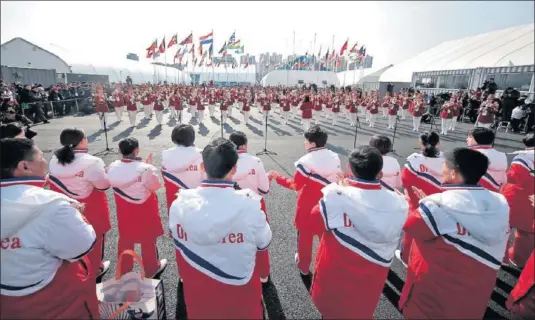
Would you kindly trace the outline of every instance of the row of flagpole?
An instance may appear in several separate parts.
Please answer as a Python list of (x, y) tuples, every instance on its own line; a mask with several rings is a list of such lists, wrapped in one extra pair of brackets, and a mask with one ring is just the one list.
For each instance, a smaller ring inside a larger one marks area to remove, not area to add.
[[(289, 71), (294, 70), (296, 66), (298, 70), (305, 66), (309, 69), (316, 70), (329, 69), (329, 64), (332, 71), (337, 72), (342, 57), (347, 57), (346, 73), (344, 71), (344, 77), (343, 84), (346, 85), (346, 74), (349, 70), (349, 66), (352, 59), (354, 65), (353, 84), (355, 81), (357, 62), (362, 66), (363, 59), (366, 57), (366, 47), (363, 45), (357, 50), (358, 41), (348, 50), (349, 37), (344, 43), (341, 48), (339, 53), (334, 49), (335, 41), (335, 35), (333, 34), (331, 46), (332, 54), (328, 47), (324, 58), (322, 56), (322, 48), (321, 44), (317, 59), (315, 54), (317, 35), (315, 32), (312, 43), (312, 55), (310, 60), (309, 53), (310, 45), (305, 56), (305, 60), (300, 56), (296, 57), (295, 50), (295, 44), (296, 34), (294, 29), (293, 33), (292, 50), (292, 59), (288, 59), (283, 65), (287, 72), (286, 82), (289, 83)], [(191, 31), (188, 37), (179, 43), (177, 34), (176, 33), (166, 45), (164, 36), (159, 46), (156, 38), (147, 49), (147, 58), (153, 58), (153, 62), (162, 53), (164, 54), (165, 78), (168, 79), (167, 49), (177, 44), (178, 49), (173, 58), (173, 65), (178, 58), (179, 64), (177, 72), (177, 82), (179, 82), (179, 71), (181, 66), (184, 71), (188, 66), (189, 58), (183, 66), (182, 61), (186, 53), (192, 53), (192, 74), (197, 66), (197, 62), (195, 46), (193, 39), (193, 32)], [(209, 34), (199, 37), (198, 45), (199, 55), (201, 59), (199, 66), (203, 75), (206, 66), (212, 67), (212, 81), (215, 81), (214, 56), (213, 48), (214, 42), (214, 34), (213, 29)], [(244, 47), (235, 37), (235, 30), (217, 54), (220, 54), (218, 66), (223, 61), (225, 68), (226, 83), (229, 85), (229, 77), (227, 67), (227, 56), (230, 55), (236, 60), (235, 56), (239, 53), (244, 54)], [(154, 67), (156, 81), (159, 81), (159, 69)], [(245, 55), (245, 69), (249, 64), (249, 53)], [(203, 45), (211, 44), (207, 52), (203, 50)], [(238, 65), (237, 61), (232, 61), (232, 69), (236, 68)], [(209, 62), (204, 63), (207, 53)], [(187, 50), (188, 45), (191, 45), (190, 51)]]

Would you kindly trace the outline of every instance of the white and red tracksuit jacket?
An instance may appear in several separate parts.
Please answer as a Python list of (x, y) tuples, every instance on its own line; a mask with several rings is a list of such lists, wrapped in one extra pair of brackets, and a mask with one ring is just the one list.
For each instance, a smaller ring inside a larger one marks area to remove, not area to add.
[(202, 150), (192, 146), (189, 147), (179, 146), (178, 146), (162, 151), (162, 174), (166, 191), (167, 207), (169, 209), (177, 194), (180, 189), (192, 189), (199, 186), (203, 178), (203, 174), (201, 170), (202, 156)]
[[(323, 234), (316, 257), (314, 280), (311, 292), (313, 301), (324, 319), (371, 319), (382, 292), (387, 275), (394, 256), (394, 252), (399, 242), (401, 231), (408, 214), (408, 204), (402, 195), (384, 188), (380, 181), (367, 181), (350, 177), (347, 186), (341, 186), (333, 183), (322, 189), (323, 197), (311, 214), (312, 223), (318, 234)], [(354, 304), (358, 300), (358, 309)]]
[(256, 255), (258, 251), (267, 249), (273, 235), (260, 206), (260, 197), (250, 189), (234, 190), (234, 181), (212, 181), (204, 180), (200, 187), (193, 189), (181, 189), (170, 210), (169, 224), (176, 250), (177, 265), (184, 282), (185, 298), (188, 309), (188, 317), (195, 319), (221, 318), (230, 319), (261, 319), (263, 315), (261, 305), (262, 296), (260, 278), (255, 267)]
[(399, 307), (407, 319), (459, 319), (482, 319), (484, 314), (497, 277), (504, 255), (509, 235), (509, 207), (505, 198), (498, 193), (492, 192), (480, 186), (462, 185), (442, 185), (443, 192), (424, 197), (420, 202), (419, 209), (410, 213), (404, 228), (414, 239), (410, 254), (406, 281), (400, 297)]
[(44, 189), (45, 179), (38, 177), (21, 177), (0, 180), (1, 196), (1, 235), (2, 243), (0, 298), (1, 305), (0, 312), (2, 319), (86, 319), (99, 317), (98, 304), (95, 293), (96, 288), (94, 275), (90, 273), (91, 268), (85, 256), (92, 248), (97, 237), (94, 230), (76, 208), (80, 203), (60, 193)]
[(105, 171), (105, 165), (102, 159), (88, 154), (86, 150), (75, 150), (75, 158), (72, 163), (62, 166), (54, 155), (49, 164), (49, 181), (51, 190), (59, 192), (84, 204), (85, 206), (83, 214), (94, 228), (97, 235), (101, 236), (111, 229), (111, 222), (107, 198), (104, 190), (97, 189), (93, 183), (102, 183), (107, 184), (107, 175)]
[(534, 248), (535, 230), (535, 221), (533, 213), (533, 208), (528, 198), (535, 193), (535, 186), (534, 153), (533, 148), (515, 152), (515, 156), (507, 173), (508, 182), (503, 185), (500, 191), (508, 201), (510, 208), (510, 222), (511, 228), (515, 229), (514, 240), (512, 245), (508, 251), (508, 258), (519, 267), (523, 267), (532, 252)]
[(295, 219), (294, 222), (297, 230), (306, 229), (309, 223), (309, 219), (311, 211), (321, 198), (322, 194), (321, 189), (333, 182), (337, 180), (337, 173), (342, 172), (341, 167), (340, 160), (337, 154), (324, 147), (319, 148), (312, 148), (308, 150), (308, 153), (295, 162), (296, 169), (293, 178), (277, 177), (277, 183), (286, 188), (294, 190), (298, 192), (297, 198)]
[(380, 179), (390, 187), (394, 189), (399, 189), (402, 187), (401, 176), (401, 170), (398, 160), (390, 156), (385, 155), (381, 158), (383, 158), (383, 170), (382, 168), (383, 177)]
[(499, 192), (501, 186), (507, 181), (507, 177), (506, 173), (508, 165), (506, 154), (498, 151), (489, 145), (475, 145), (468, 148), (472, 149), (477, 150), (486, 155), (489, 160), (489, 164), (487, 172), (480, 180), (480, 185), (491, 191)]
[(142, 243), (148, 241), (153, 241), (164, 233), (159, 215), (157, 196), (154, 191), (158, 189), (161, 184), (157, 175), (157, 169), (152, 165), (141, 161), (141, 159), (134, 160), (126, 159), (123, 159), (112, 162), (108, 169), (108, 179), (114, 192), (114, 196), (117, 208), (117, 217), (119, 236), (133, 242)]

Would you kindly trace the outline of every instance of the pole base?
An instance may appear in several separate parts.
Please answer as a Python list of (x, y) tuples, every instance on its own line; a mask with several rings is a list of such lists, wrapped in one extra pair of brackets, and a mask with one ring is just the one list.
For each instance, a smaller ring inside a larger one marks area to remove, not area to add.
[(257, 153), (256, 152), (256, 156), (265, 155), (277, 155), (277, 153), (267, 150), (268, 149), (263, 149), (263, 150)]
[(106, 148), (105, 150), (92, 154), (95, 156), (101, 156), (111, 154), (117, 155), (120, 153), (113, 150), (114, 149)]

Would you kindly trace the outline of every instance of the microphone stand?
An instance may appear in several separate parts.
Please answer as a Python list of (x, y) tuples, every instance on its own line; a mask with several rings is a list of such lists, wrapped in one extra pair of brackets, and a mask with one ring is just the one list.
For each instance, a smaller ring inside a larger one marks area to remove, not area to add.
[(397, 124), (399, 119), (399, 115), (396, 115), (394, 130), (393, 135), (392, 144), (392, 148), (391, 153), (395, 154), (396, 156), (397, 154), (394, 148), (395, 139), (397, 130)]
[(355, 128), (354, 139), (354, 148), (356, 148), (357, 138), (358, 132), (357, 128), (360, 128), (360, 123), (358, 113), (357, 115)]
[(106, 146), (105, 150), (92, 154), (95, 156), (103, 156), (111, 153), (112, 154), (117, 154), (119, 153), (110, 148), (109, 147), (107, 132), (107, 126), (105, 114), (104, 112), (101, 113), (99, 113), (99, 118), (100, 116), (104, 123), (104, 124), (105, 144)]
[(220, 124), (221, 138), (224, 138), (224, 132), (223, 125), (224, 127), (223, 120), (223, 113), (222, 111), (224, 110), (220, 110)]
[(256, 154), (257, 156), (264, 155), (277, 155), (277, 153), (267, 150), (267, 140), (268, 128), (269, 110), (266, 110), (265, 130), (264, 145), (264, 149)]

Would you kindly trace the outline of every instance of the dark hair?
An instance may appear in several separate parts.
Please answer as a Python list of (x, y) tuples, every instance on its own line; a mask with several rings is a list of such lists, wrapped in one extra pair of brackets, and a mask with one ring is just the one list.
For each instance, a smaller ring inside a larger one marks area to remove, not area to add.
[(304, 100), (304, 102), (310, 102), (310, 97), (307, 95), (305, 95)]
[(54, 153), (57, 158), (59, 163), (63, 165), (72, 163), (75, 157), (74, 148), (82, 141), (85, 136), (84, 132), (82, 130), (75, 128), (69, 128), (63, 130), (60, 135), (60, 142), (63, 147), (55, 151)]
[(0, 178), (2, 179), (13, 178), (13, 172), (21, 161), (29, 161), (33, 160), (34, 148), (33, 150), (34, 144), (33, 140), (28, 139), (24, 138), (7, 138), (3, 139), (0, 139), (0, 150), (1, 168), (0, 170), (1, 174)]
[(139, 148), (139, 143), (137, 139), (132, 137), (128, 137), (123, 139), (119, 142), (119, 150), (123, 157), (125, 157), (133, 155), (134, 151)]
[(327, 142), (328, 136), (327, 132), (323, 131), (319, 125), (312, 125), (304, 134), (305, 139), (311, 143), (315, 143), (316, 147), (323, 147), (325, 146)]
[(376, 180), (378, 175), (381, 171), (383, 167), (383, 159), (381, 153), (377, 148), (369, 146), (363, 146), (351, 152), (349, 159), (349, 164), (352, 172), (355, 177), (370, 181)]
[(11, 122), (13, 123), (2, 124), (0, 127), (0, 139), (9, 138), (14, 138), (22, 132), (24, 131), (22, 124), (18, 122)]
[(433, 132), (424, 132), (424, 133), (420, 135), (420, 142), (421, 140), (423, 147), (424, 145), (424, 150), (422, 150), (422, 154), (426, 157), (434, 158), (438, 158), (440, 154), (440, 152), (436, 147), (440, 141), (440, 137), (439, 136), (436, 132), (432, 131)]
[(483, 127), (477, 127), (472, 130), (469, 133), (470, 136), (473, 137), (477, 144), (482, 145), (490, 145), (494, 142), (495, 136), (494, 132), (491, 129)]
[(236, 132), (232, 132), (229, 136), (229, 140), (233, 142), (236, 146), (238, 148), (244, 145), (247, 145), (248, 141), (246, 134), (240, 131), (234, 131)]
[(377, 148), (382, 155), (385, 155), (391, 151), (392, 147), (392, 143), (390, 139), (387, 136), (379, 134), (376, 134), (370, 139), (369, 146)]
[(195, 131), (192, 125), (188, 124), (181, 124), (176, 126), (175, 126), (172, 131), (171, 138), (173, 142), (177, 145), (188, 147), (192, 146), (194, 145), (195, 137)]
[(530, 148), (535, 147), (535, 133), (533, 132), (529, 132), (523, 137), (522, 142), (524, 143), (525, 147)]
[(232, 169), (236, 164), (238, 160), (238, 155), (235, 144), (229, 140), (222, 138), (218, 138), (211, 142), (203, 149), (202, 156), (206, 173), (209, 179), (211, 178), (220, 179), (224, 178)]
[(487, 171), (489, 163), (489, 159), (481, 152), (467, 148), (458, 147), (446, 153), (445, 158), (447, 167), (458, 171), (463, 178), (465, 184), (475, 185)]

